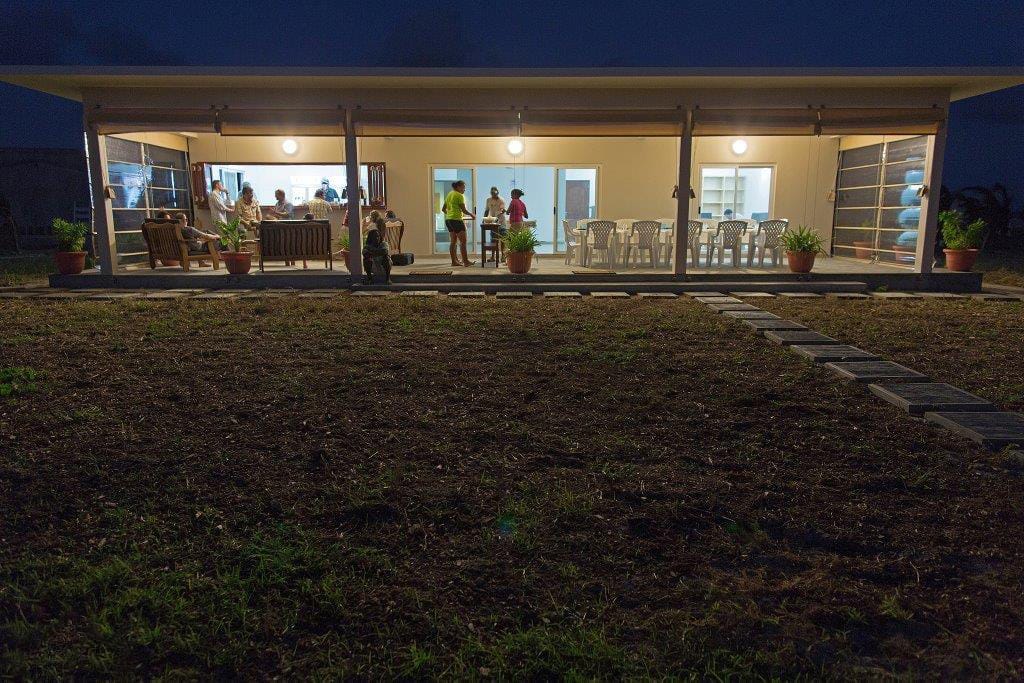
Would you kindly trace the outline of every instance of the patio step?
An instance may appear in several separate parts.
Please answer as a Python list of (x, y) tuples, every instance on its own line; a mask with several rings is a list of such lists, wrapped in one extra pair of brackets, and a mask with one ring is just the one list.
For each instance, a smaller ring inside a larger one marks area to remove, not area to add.
[(637, 281), (623, 281), (616, 279), (592, 281), (580, 280), (573, 276), (565, 276), (557, 281), (542, 281), (533, 279), (513, 281), (480, 280), (459, 277), (411, 282), (397, 279), (391, 286), (375, 285), (353, 285), (353, 291), (392, 291), (397, 292), (427, 290), (447, 293), (463, 291), (483, 291), (489, 294), (505, 291), (528, 291), (535, 294), (543, 294), (547, 292), (579, 292), (585, 294), (596, 292), (624, 292), (631, 294), (646, 292), (678, 293), (716, 291), (723, 287), (732, 292), (752, 291), (780, 293), (784, 292), (811, 293), (836, 292), (863, 292), (867, 290), (866, 283), (854, 281), (823, 281), (737, 282), (717, 283), (718, 287), (712, 288), (707, 282)]

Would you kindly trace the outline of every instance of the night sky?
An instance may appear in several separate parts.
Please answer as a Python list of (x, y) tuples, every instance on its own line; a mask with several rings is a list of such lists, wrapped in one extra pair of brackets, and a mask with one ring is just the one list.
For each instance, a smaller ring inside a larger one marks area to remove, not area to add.
[[(610, 2), (403, 2), (396, 0), (344, 2), (112, 2), (5, 0), (0, 9), (0, 64), (237, 65), (241, 74), (247, 65), (290, 66), (587, 67), (614, 66), (851, 67), (1024, 66), (1024, 5), (1023, 0), (839, 2), (820, 1)], [(1020, 201), (1024, 199), (1024, 87), (953, 104), (944, 181), (951, 187), (1000, 181), (1010, 186)], [(69, 102), (0, 83), (0, 146), (72, 147), (81, 145), (81, 108)]]

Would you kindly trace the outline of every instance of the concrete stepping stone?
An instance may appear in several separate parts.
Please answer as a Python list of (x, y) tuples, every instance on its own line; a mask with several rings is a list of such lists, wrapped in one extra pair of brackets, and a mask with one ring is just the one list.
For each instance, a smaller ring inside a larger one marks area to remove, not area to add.
[(880, 360), (872, 361), (833, 362), (826, 363), (825, 367), (834, 372), (842, 379), (859, 383), (899, 383), (910, 382), (923, 383), (930, 382), (930, 378), (921, 373), (891, 361)]
[(777, 296), (788, 298), (822, 298), (821, 294), (810, 292), (780, 292)]
[(232, 291), (209, 291), (192, 297), (193, 300), (212, 300), (217, 299), (221, 300), (226, 299), (231, 299), (239, 297), (244, 292)]
[(1008, 302), (1015, 302), (1020, 301), (1020, 297), (1003, 294), (993, 293), (982, 293), (980, 294), (972, 294), (970, 298), (977, 300), (985, 301)]
[(778, 320), (782, 319), (778, 315), (765, 311), (721, 311), (722, 315), (736, 319), (745, 320), (763, 319), (764, 320)]
[(136, 291), (137, 292), (107, 292), (94, 294), (88, 297), (89, 298), (95, 300), (115, 300), (141, 298), (144, 293)]
[(921, 416), (928, 412), (995, 412), (995, 407), (990, 402), (960, 389), (952, 385), (943, 383), (901, 383), (899, 384), (869, 384), (868, 388), (875, 395), (915, 416)]
[(734, 311), (759, 311), (763, 310), (753, 305), (742, 303), (737, 303), (733, 304), (712, 304), (708, 305), (708, 308), (717, 312)]
[(189, 294), (185, 292), (171, 291), (159, 291), (145, 294), (142, 298), (147, 299), (175, 299), (187, 297)]
[(678, 298), (678, 295), (673, 293), (667, 292), (641, 292), (637, 294), (637, 298), (669, 298), (674, 299)]
[(390, 293), (386, 291), (376, 290), (360, 290), (352, 293), (353, 296), (370, 297), (379, 296), (381, 297), (386, 296)]
[(905, 292), (892, 292), (885, 291), (881, 292), (872, 292), (871, 295), (876, 298), (885, 299), (913, 299), (920, 298), (918, 294)]
[(582, 296), (581, 292), (575, 291), (552, 291), (548, 292), (544, 292), (543, 295), (546, 298), (578, 298)]
[(925, 419), (986, 447), (996, 449), (1011, 445), (1024, 445), (1024, 415), (1011, 412), (947, 412), (925, 412)]
[(837, 345), (841, 343), (839, 341), (827, 336), (811, 330), (803, 331), (765, 331), (764, 336), (775, 343), (785, 346), (797, 344), (806, 345)]
[(469, 298), (473, 298), (486, 297), (485, 292), (481, 291), (454, 291), (447, 293), (449, 297)]
[(524, 291), (501, 291), (496, 293), (496, 298), (501, 299), (509, 299), (532, 298), (533, 296), (532, 292)]
[(861, 293), (837, 292), (826, 293), (826, 297), (841, 299), (870, 299), (869, 295)]
[(726, 295), (721, 292), (713, 291), (690, 291), (683, 294), (689, 298), (708, 297), (721, 297)]
[(333, 291), (311, 291), (300, 293), (297, 298), (312, 299), (325, 299), (340, 296), (341, 292), (337, 290)]
[(789, 320), (759, 319), (742, 319), (741, 322), (749, 326), (759, 333), (769, 330), (802, 331), (808, 330), (807, 327)]
[(593, 298), (627, 298), (625, 299), (631, 298), (629, 294), (625, 292), (593, 292), (589, 295)]
[(173, 288), (164, 291), (175, 292), (180, 292), (188, 294), (199, 294), (208, 291), (207, 289), (203, 288)]
[(918, 292), (919, 296), (923, 298), (931, 298), (954, 299), (960, 299), (967, 298), (966, 295), (948, 292)]
[(84, 298), (90, 296), (91, 293), (71, 290), (73, 291), (53, 292), (39, 295), (39, 298), (44, 299), (52, 299), (63, 300)]
[(293, 295), (296, 292), (285, 292), (266, 290), (258, 290), (240, 294), (239, 299), (246, 299), (283, 298)]
[(737, 292), (729, 292), (730, 295), (734, 297), (745, 298), (775, 298), (775, 295), (767, 292)]
[(788, 347), (794, 352), (816, 363), (838, 362), (855, 360), (860, 361), (867, 361), (880, 360), (879, 356), (850, 345), (840, 344), (797, 344)]
[(12, 291), (4, 291), (0, 293), (0, 298), (13, 299), (33, 298), (39, 296), (40, 292)]
[(720, 296), (699, 296), (693, 298), (697, 301), (704, 304), (744, 303), (739, 299), (734, 297)]
[(400, 292), (400, 296), (409, 297), (429, 297), (438, 296), (440, 292), (437, 290), (408, 290)]

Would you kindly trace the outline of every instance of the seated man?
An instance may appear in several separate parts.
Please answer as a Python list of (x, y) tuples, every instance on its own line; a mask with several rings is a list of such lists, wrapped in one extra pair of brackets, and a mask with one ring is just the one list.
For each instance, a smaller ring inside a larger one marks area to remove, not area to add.
[[(174, 217), (181, 225), (181, 235), (188, 242), (189, 255), (208, 254), (209, 252), (206, 245), (211, 242), (219, 242), (220, 236), (213, 233), (206, 233), (192, 226), (188, 225), (188, 218), (186, 214), (182, 213), (178, 213)], [(223, 249), (223, 245), (216, 244), (215, 249), (219, 251)]]
[(390, 276), (391, 264), (388, 247), (385, 237), (385, 222), (376, 210), (370, 213), (370, 228), (366, 235), (363, 252), (364, 284), (391, 284)]

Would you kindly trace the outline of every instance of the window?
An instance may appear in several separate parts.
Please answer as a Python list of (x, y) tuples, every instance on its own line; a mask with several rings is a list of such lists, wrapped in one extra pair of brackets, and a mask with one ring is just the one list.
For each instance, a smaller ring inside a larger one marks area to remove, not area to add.
[[(239, 196), (243, 183), (251, 185), (258, 201), (263, 205), (274, 204), (275, 190), (280, 189), (284, 191), (289, 202), (298, 207), (306, 204), (322, 186), (322, 181), (326, 178), (333, 193), (326, 198), (331, 202), (340, 202), (347, 200), (347, 184), (346, 169), (343, 164), (279, 164), (257, 163), (203, 163), (207, 191), (209, 191), (213, 180), (221, 180), (230, 199), (234, 200)], [(386, 193), (384, 163), (360, 164), (359, 182), (362, 205), (377, 208), (386, 208)]]
[(183, 212), (193, 221), (188, 174), (188, 161), (186, 152), (111, 136), (106, 136), (108, 182), (114, 194), (112, 201), (113, 223), (117, 253), (120, 261), (128, 263), (142, 261), (147, 253), (141, 233), (141, 226), (146, 218), (154, 217), (157, 212), (163, 210), (173, 213)]
[(919, 136), (840, 151), (835, 213), (833, 249), (834, 255), (911, 266), (915, 264), (921, 199), (919, 192), (924, 181), (927, 136)]
[(727, 220), (733, 218), (750, 218), (758, 220), (766, 220), (772, 216), (772, 204), (774, 169), (770, 166), (722, 166), (716, 165), (701, 167), (701, 186), (699, 212), (700, 217), (718, 220)]

